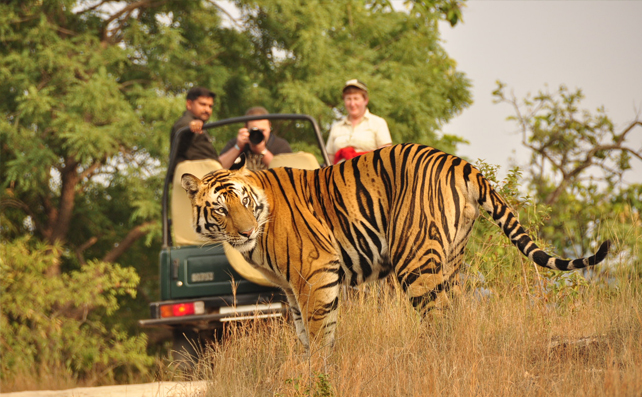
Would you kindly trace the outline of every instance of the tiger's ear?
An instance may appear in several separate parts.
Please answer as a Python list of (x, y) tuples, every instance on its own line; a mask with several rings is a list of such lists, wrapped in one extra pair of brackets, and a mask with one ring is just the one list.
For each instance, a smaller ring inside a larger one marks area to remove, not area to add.
[(194, 196), (199, 190), (202, 185), (201, 180), (192, 174), (187, 173), (182, 175), (181, 180), (181, 184), (183, 188), (187, 193), (191, 200)]
[(245, 153), (241, 153), (240, 155), (235, 161), (230, 168), (230, 170), (241, 170), (245, 167), (246, 161), (246, 157)]

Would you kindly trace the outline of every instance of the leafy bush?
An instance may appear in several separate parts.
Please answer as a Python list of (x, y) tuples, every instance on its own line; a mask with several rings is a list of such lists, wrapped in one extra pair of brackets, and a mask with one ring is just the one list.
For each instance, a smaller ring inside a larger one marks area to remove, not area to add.
[[(574, 299), (591, 282), (609, 288), (639, 280), (642, 273), (642, 254), (640, 247), (642, 224), (639, 211), (634, 205), (640, 202), (642, 189), (635, 185), (599, 204), (584, 201), (584, 206), (593, 206), (591, 216), (586, 216), (579, 221), (571, 222), (566, 220), (579, 216), (576, 210), (562, 202), (555, 203), (551, 206), (540, 203), (537, 199), (523, 193), (519, 187), (524, 185), (519, 168), (511, 169), (504, 180), (499, 181), (496, 175), (498, 167), (480, 160), (476, 165), (504, 198), (519, 217), (520, 222), (539, 247), (553, 255), (564, 258), (575, 258), (593, 255), (600, 243), (608, 239), (613, 242), (610, 252), (604, 262), (597, 266), (568, 273), (562, 273), (537, 267), (520, 253), (487, 214), (483, 211), (474, 228), (466, 252), (465, 263), (468, 264), (465, 279), (471, 288), (492, 287), (510, 280), (513, 287), (521, 288), (531, 296), (547, 300)], [(546, 233), (551, 228), (558, 229), (553, 233)]]
[(145, 353), (147, 339), (145, 335), (130, 336), (120, 327), (106, 328), (103, 321), (118, 309), (118, 297), (124, 295), (135, 296), (139, 278), (133, 268), (124, 268), (116, 264), (94, 261), (90, 261), (79, 270), (57, 276), (47, 276), (47, 271), (62, 254), (60, 247), (34, 243), (26, 237), (0, 245), (0, 281), (3, 289), (0, 298), (0, 328), (2, 356), (0, 378), (4, 384), (10, 379), (14, 380), (18, 377), (47, 378), (46, 374), (55, 371), (90, 384), (111, 382), (133, 371), (146, 373), (155, 360)]

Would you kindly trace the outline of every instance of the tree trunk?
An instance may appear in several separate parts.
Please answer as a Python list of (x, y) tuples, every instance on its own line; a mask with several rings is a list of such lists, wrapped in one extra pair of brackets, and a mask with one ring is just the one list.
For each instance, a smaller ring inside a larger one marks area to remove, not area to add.
[[(62, 185), (59, 205), (56, 211), (52, 215), (56, 215), (49, 219), (49, 229), (51, 232), (48, 238), (50, 244), (63, 243), (66, 239), (73, 213), (75, 202), (76, 189), (80, 179), (77, 170), (78, 163), (72, 155), (65, 160), (65, 166), (61, 172)], [(51, 268), (46, 272), (51, 276), (55, 276), (60, 275), (60, 261), (55, 261)]]
[(68, 233), (75, 203), (76, 188), (79, 182), (79, 176), (77, 170), (78, 163), (72, 156), (65, 160), (65, 166), (61, 173), (62, 185), (60, 200), (58, 207), (57, 215), (52, 228), (52, 232), (50, 238), (50, 243), (60, 242), (64, 242)]

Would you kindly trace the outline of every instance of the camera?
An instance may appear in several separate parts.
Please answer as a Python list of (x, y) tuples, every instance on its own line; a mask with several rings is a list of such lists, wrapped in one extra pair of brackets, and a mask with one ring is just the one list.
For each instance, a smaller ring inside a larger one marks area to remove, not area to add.
[(265, 138), (264, 134), (262, 129), (256, 128), (252, 128), (250, 129), (249, 130), (249, 138), (250, 142), (254, 145), (256, 145), (262, 142)]

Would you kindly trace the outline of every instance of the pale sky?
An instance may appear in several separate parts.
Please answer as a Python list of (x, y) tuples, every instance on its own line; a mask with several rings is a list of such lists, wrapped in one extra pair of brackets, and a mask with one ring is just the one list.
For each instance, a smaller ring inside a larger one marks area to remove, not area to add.
[[(480, 158), (491, 164), (499, 164), (505, 171), (510, 164), (509, 157), (516, 158), (519, 166), (527, 163), (530, 153), (522, 147), (516, 124), (505, 120), (513, 111), (509, 104), (492, 104), (492, 92), (496, 86), (495, 81), (499, 79), (515, 92), (516, 98), (522, 98), (529, 92), (534, 95), (547, 84), (552, 93), (562, 84), (570, 89), (581, 88), (586, 96), (579, 106), (593, 111), (602, 104), (620, 131), (634, 119), (637, 112), (642, 119), (642, 1), (493, 1), (469, 0), (463, 14), (464, 23), (451, 28), (446, 22), (439, 27), (446, 51), (473, 83), (474, 104), (444, 127), (442, 131), (464, 137), (471, 145), (461, 146), (458, 153), (474, 161)], [(633, 169), (625, 179), (632, 182), (642, 182), (642, 161), (632, 160)], [(631, 134), (633, 148), (642, 149), (642, 128), (638, 127)]]

